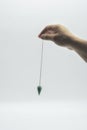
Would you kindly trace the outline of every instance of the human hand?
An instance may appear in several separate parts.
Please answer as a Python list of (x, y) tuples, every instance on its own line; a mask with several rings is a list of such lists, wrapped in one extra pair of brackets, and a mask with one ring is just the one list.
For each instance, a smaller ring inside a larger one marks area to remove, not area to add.
[(57, 25), (49, 25), (44, 28), (39, 35), (39, 38), (46, 40), (50, 40), (54, 42), (58, 45), (67, 47), (72, 49), (71, 44), (71, 42), (73, 42), (74, 35), (64, 26), (59, 24)]
[(50, 40), (54, 42), (58, 45), (65, 47), (67, 47), (69, 49), (73, 50), (77, 53), (78, 53), (80, 57), (82, 57), (87, 63), (87, 40), (82, 39), (76, 36), (69, 31), (65, 26), (59, 24), (57, 25), (50, 25), (44, 28), (39, 35), (39, 38), (46, 40)]

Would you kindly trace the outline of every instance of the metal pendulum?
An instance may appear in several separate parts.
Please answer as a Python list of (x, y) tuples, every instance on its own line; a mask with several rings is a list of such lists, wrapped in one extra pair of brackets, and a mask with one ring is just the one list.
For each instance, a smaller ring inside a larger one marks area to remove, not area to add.
[(39, 86), (37, 87), (38, 95), (40, 95), (42, 89), (41, 84), (42, 71), (42, 67), (43, 59), (43, 41), (42, 39), (42, 44), (41, 55), (40, 68), (40, 73), (39, 82)]

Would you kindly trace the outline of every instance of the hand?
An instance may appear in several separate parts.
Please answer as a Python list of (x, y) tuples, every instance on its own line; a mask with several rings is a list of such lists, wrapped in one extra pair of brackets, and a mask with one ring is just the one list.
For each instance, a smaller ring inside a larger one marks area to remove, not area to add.
[(40, 34), (39, 33), (39, 38), (46, 40), (50, 40), (54, 42), (58, 45), (67, 47), (72, 49), (71, 44), (71, 42), (73, 42), (74, 35), (65, 27), (63, 25), (57, 24), (59, 25), (50, 25), (44, 28)]
[(50, 25), (44, 28), (40, 34), (39, 33), (39, 38), (46, 40), (50, 40), (54, 42), (58, 45), (66, 47), (72, 50), (73, 50), (81, 56), (79, 57), (82, 57), (87, 63), (87, 40), (82, 39), (76, 36), (69, 31), (65, 26), (59, 24), (57, 25)]

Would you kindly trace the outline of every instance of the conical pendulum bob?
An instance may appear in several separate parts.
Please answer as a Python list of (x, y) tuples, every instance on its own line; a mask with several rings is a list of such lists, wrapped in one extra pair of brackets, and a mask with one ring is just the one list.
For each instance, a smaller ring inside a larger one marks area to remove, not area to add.
[(39, 86), (37, 87), (38, 95), (40, 95), (42, 88), (43, 87)]
[(42, 89), (41, 85), (41, 81), (42, 71), (42, 67), (43, 55), (43, 41), (42, 39), (42, 43), (41, 56), (40, 68), (40, 72), (39, 83), (38, 88), (37, 86), (38, 95), (40, 95)]

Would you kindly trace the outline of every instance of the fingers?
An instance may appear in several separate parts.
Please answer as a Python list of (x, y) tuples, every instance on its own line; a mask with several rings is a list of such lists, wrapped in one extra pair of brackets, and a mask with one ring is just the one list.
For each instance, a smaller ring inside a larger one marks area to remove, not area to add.
[(42, 39), (47, 40), (53, 40), (54, 38), (54, 34), (43, 34), (39, 37)]
[(49, 25), (45, 27), (38, 36), (40, 39), (41, 37), (41, 35), (46, 33), (50, 34), (48, 33), (56, 33), (56, 26), (54, 25)]
[(47, 27), (45, 27), (38, 36), (39, 37), (41, 38), (41, 35), (47, 32)]

